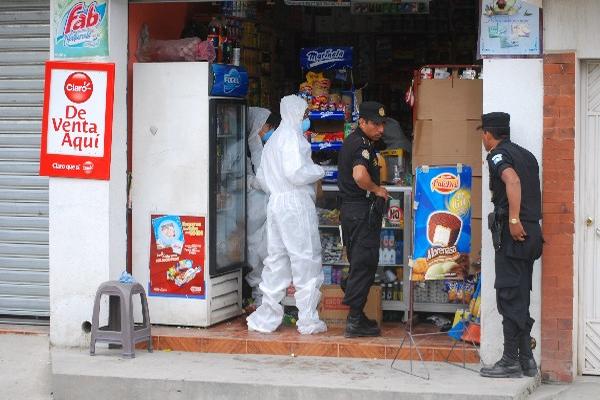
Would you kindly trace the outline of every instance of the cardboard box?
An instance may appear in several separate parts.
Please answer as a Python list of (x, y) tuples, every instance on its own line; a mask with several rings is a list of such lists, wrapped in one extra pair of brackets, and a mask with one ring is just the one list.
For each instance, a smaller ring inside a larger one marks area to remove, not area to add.
[(417, 87), (416, 107), (417, 113), (416, 119), (421, 120), (433, 120), (458, 121), (471, 119), (476, 120), (481, 118), (483, 107), (483, 80), (461, 80), (454, 76), (450, 79), (438, 80), (421, 80)]
[[(328, 285), (321, 288), (322, 297), (319, 307), (319, 317), (326, 323), (328, 327), (345, 327), (347, 316), (349, 311), (349, 307), (343, 304), (344, 293), (338, 285)], [(381, 325), (383, 314), (382, 314), (381, 291), (381, 287), (377, 286), (372, 286), (369, 292), (367, 303), (364, 310), (367, 317), (376, 320)]]
[(436, 120), (415, 120), (412, 160), (413, 172), (420, 165), (453, 165), (460, 163), (471, 166), (473, 170), (473, 176), (482, 176), (482, 147), (481, 136), (476, 128), (480, 125), (480, 120)]

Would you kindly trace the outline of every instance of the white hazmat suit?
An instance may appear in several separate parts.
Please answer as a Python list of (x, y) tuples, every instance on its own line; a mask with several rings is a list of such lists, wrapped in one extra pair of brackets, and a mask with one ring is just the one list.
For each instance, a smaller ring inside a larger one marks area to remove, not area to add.
[(260, 305), (262, 297), (259, 287), (263, 266), (263, 262), (267, 255), (266, 225), (268, 197), (261, 187), (255, 175), (259, 168), (263, 149), (263, 143), (259, 134), (270, 114), (270, 110), (251, 106), (248, 110), (248, 125), (249, 129), (248, 144), (250, 155), (247, 165), (247, 224), (248, 260), (251, 270), (246, 277), (246, 281), (252, 289), (252, 294), (256, 305)]
[(323, 282), (321, 247), (315, 203), (315, 183), (325, 175), (323, 169), (312, 162), (310, 145), (300, 130), (307, 104), (300, 97), (292, 95), (283, 98), (280, 105), (282, 121), (263, 149), (261, 164), (257, 174), (260, 183), (269, 195), (267, 219), (268, 256), (265, 260), (260, 288), (263, 294), (262, 305), (247, 318), (249, 329), (266, 333), (275, 331), (282, 322), (283, 308), (280, 303), (284, 297), (287, 287), (294, 281), (296, 305), (299, 311), (297, 329), (302, 334), (309, 334), (327, 331), (325, 323), (319, 319), (317, 308), (320, 298), (320, 288)]

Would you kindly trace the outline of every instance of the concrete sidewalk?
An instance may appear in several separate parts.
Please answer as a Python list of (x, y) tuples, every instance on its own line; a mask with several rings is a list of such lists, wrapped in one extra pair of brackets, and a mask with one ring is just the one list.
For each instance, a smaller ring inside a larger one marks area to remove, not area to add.
[[(90, 357), (86, 350), (56, 349), (52, 351), (53, 364), (51, 369), (47, 335), (28, 335), (0, 334), (0, 400), (10, 400), (113, 399), (117, 400), (156, 399), (164, 400), (219, 399), (243, 400), (248, 399), (369, 399), (479, 399), (584, 400), (600, 398), (600, 377), (578, 377), (572, 385), (542, 385), (529, 398), (527, 394), (535, 385), (534, 380), (490, 380), (481, 378), (475, 373), (445, 364), (429, 363), (432, 380), (426, 381), (391, 370), (389, 361), (377, 361), (352, 359), (206, 354), (196, 353), (158, 352), (151, 354), (138, 350), (136, 359), (130, 360), (121, 359), (117, 350), (98, 349), (97, 357)], [(56, 392), (53, 398), (52, 389)]]
[(51, 400), (51, 372), (48, 335), (26, 335), (0, 334), (0, 400)]
[(530, 400), (585, 400), (600, 399), (600, 376), (580, 376), (575, 378), (574, 382), (568, 385), (550, 384), (544, 384), (531, 395)]
[[(525, 399), (537, 386), (536, 379), (530, 378), (497, 380), (481, 378), (477, 373), (444, 363), (428, 363), (432, 379), (426, 380), (401, 373), (390, 368), (390, 361), (355, 359), (306, 357), (234, 355), (174, 352), (156, 352), (152, 354), (138, 350), (135, 359), (121, 359), (117, 350), (98, 349), (96, 356), (90, 357), (87, 351), (52, 349), (54, 395), (56, 400), (85, 398), (86, 400), (105, 399), (189, 400), (194, 399), (325, 399), (338, 400), (367, 399), (371, 400), (432, 399), (464, 400), (473, 399)], [(408, 361), (401, 365), (407, 369)]]

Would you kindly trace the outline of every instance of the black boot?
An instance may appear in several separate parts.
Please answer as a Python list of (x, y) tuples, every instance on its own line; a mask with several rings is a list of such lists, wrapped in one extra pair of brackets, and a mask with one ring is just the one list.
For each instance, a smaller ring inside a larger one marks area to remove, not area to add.
[(481, 377), (500, 378), (522, 378), (522, 370), (519, 361), (504, 356), (491, 367), (485, 367), (481, 368), (480, 373)]
[(524, 375), (528, 377), (533, 377), (537, 376), (538, 370), (537, 364), (533, 356), (530, 358), (524, 358), (520, 357), (519, 361)]
[(535, 348), (535, 339), (530, 336), (531, 329), (535, 320), (532, 319), (530, 317), (525, 329), (522, 332), (519, 338), (519, 359), (524, 375), (530, 377), (535, 377), (538, 372), (538, 368), (535, 360), (533, 354), (532, 349)]
[(363, 321), (367, 326), (372, 327), (379, 327), (377, 322), (375, 320), (371, 319), (368, 318), (364, 312), (362, 314)]
[(504, 317), (503, 322), (504, 349), (502, 358), (491, 367), (483, 367), (480, 371), (480, 375), (484, 377), (499, 378), (518, 378), (522, 377), (522, 372), (521, 365), (518, 358), (519, 340), (519, 336), (521, 333), (516, 323), (511, 319)]
[(345, 332), (344, 336), (348, 338), (359, 337), (373, 337), (380, 336), (381, 332), (375, 321), (372, 322), (376, 323), (373, 325), (368, 322), (369, 320), (361, 314), (357, 315), (350, 315), (349, 313), (347, 320)]

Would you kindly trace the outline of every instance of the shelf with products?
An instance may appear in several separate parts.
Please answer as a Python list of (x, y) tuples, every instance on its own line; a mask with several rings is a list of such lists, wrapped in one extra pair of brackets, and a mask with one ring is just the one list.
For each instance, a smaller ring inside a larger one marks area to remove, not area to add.
[[(402, 209), (407, 211), (395, 216), (403, 219), (390, 221), (388, 215), (384, 216), (384, 227), (382, 227), (380, 254), (377, 276), (380, 281), (374, 284), (378, 285), (384, 283), (391, 286), (382, 287), (382, 296), (386, 295), (386, 300), (382, 304), (384, 310), (405, 310), (409, 307), (403, 292), (403, 287), (408, 287), (409, 269), (404, 267), (408, 264), (408, 257), (411, 247), (412, 236), (410, 231), (411, 223), (411, 200), (412, 188), (397, 186), (386, 186), (387, 190), (399, 201)], [(336, 209), (338, 186), (334, 184), (324, 184), (323, 189), (323, 198), (318, 201), (319, 227), (321, 236), (325, 284), (339, 284), (343, 275), (347, 272), (349, 264), (341, 243), (339, 224), (339, 213)], [(286, 303), (291, 304), (293, 299), (288, 299)]]

